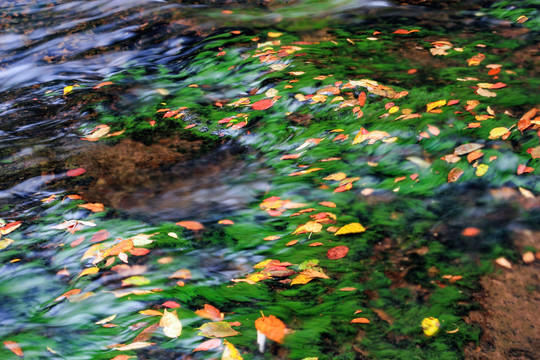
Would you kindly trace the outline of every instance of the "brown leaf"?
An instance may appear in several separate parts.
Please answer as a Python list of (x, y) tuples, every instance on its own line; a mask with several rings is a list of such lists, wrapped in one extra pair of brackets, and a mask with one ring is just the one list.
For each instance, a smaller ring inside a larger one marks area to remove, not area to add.
[[(154, 332), (159, 328), (159, 325), (160, 324), (156, 323), (149, 326), (143, 330), (137, 335), (133, 341), (134, 342), (144, 342), (149, 340)], [(161, 312), (159, 315), (162, 316)]]
[(347, 254), (349, 252), (349, 248), (347, 246), (341, 245), (342, 246), (337, 246), (328, 250), (327, 255), (328, 258), (332, 260), (344, 258)]
[(455, 148), (454, 153), (454, 155), (464, 155), (484, 147), (484, 145), (476, 143), (467, 143), (469, 144), (464, 144), (459, 146)]

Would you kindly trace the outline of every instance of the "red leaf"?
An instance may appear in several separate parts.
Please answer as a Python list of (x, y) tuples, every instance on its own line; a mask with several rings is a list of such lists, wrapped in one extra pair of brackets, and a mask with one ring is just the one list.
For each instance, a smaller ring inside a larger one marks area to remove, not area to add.
[(3, 343), (6, 347), (8, 349), (14, 353), (18, 356), (22, 357), (24, 355), (22, 350), (20, 346), (16, 342), (12, 341), (4, 341)]
[(74, 177), (79, 176), (85, 173), (87, 171), (83, 168), (79, 168), (75, 169), (69, 170), (67, 172), (67, 176), (70, 177)]
[(263, 99), (256, 102), (251, 105), (252, 109), (257, 110), (265, 110), (273, 106), (274, 103), (272, 99), (268, 98), (267, 99)]
[(181, 305), (173, 301), (167, 301), (162, 304), (164, 307), (171, 308), (179, 308), (180, 306)]

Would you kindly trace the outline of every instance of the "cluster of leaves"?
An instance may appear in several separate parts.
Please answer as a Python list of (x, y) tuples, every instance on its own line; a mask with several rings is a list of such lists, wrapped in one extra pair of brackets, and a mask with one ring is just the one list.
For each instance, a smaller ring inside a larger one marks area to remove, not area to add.
[[(124, 137), (146, 138), (180, 132), (188, 136), (215, 138), (229, 137), (258, 150), (275, 173), (269, 191), (245, 211), (217, 224), (203, 224), (205, 219), (191, 219), (151, 226), (116, 218), (102, 204), (86, 203), (79, 198), (45, 197), (49, 215), (28, 227), (20, 238), (2, 240), (2, 258), (17, 266), (19, 252), (12, 242), (27, 246), (38, 231), (39, 249), (53, 247), (59, 254), (49, 267), (70, 281), (50, 284), (54, 296), (39, 293), (33, 300), (45, 309), (34, 318), (47, 319), (57, 313), (54, 324), (65, 324), (85, 307), (86, 313), (74, 344), (87, 348), (88, 358), (120, 360), (150, 349), (215, 357), (217, 350), (225, 360), (285, 354), (285, 358), (355, 358), (360, 355), (382, 359), (402, 357), (458, 359), (465, 344), (478, 338), (479, 330), (461, 319), (473, 306), (469, 296), (477, 287), (477, 277), (490, 269), (489, 254), (469, 254), (435, 237), (433, 229), (445, 212), (444, 192), (474, 186), (519, 188), (523, 197), (534, 197), (540, 190), (537, 180), (539, 149), (538, 95), (531, 95), (537, 79), (526, 80), (527, 69), (513, 67), (511, 61), (496, 52), (500, 46), (516, 50), (521, 44), (493, 35), (462, 36), (450, 33), (441, 38), (439, 29), (390, 25), (377, 23), (355, 31), (337, 27), (329, 31), (329, 39), (311, 40), (280, 30), (248, 35), (237, 29), (207, 38), (200, 51), (178, 75), (162, 71), (153, 97), (131, 113), (108, 112), (106, 102), (99, 106), (104, 124), (82, 130), (85, 141), (108, 141)], [(245, 258), (250, 265), (230, 276), (213, 274), (203, 268), (200, 247), (224, 251), (217, 261), (229, 265)], [(464, 223), (458, 238), (483, 242), (499, 238), (488, 228)], [(21, 333), (6, 340), (5, 346), (14, 352), (41, 352)], [(94, 92), (118, 91), (130, 75), (120, 74), (95, 87)], [(401, 47), (418, 50), (425, 61), (446, 65), (432, 68), (402, 57)], [(27, 294), (20, 289), (11, 295), (10, 304)], [(48, 353), (55, 353), (60, 345), (51, 337)], [(21, 224), (9, 223), (0, 229), (7, 234)], [(71, 169), (68, 176), (84, 176), (84, 169)], [(74, 96), (79, 89), (67, 88), (62, 96)], [(270, 349), (265, 349), (266, 339), (272, 340)]]

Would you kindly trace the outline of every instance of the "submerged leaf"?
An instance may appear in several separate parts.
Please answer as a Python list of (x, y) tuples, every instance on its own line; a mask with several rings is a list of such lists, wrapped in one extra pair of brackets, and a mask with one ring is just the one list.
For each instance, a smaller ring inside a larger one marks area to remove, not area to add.
[(175, 338), (181, 335), (182, 329), (182, 325), (176, 313), (176, 310), (172, 312), (165, 310), (159, 324), (163, 328), (164, 334), (168, 337)]
[(200, 331), (198, 335), (209, 337), (223, 337), (234, 336), (240, 334), (240, 333), (232, 328), (228, 322), (211, 322), (203, 324), (199, 329)]

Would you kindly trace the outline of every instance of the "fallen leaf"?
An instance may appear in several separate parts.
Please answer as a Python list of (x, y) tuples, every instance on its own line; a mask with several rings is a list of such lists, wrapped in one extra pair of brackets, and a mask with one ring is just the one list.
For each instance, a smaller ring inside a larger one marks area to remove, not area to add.
[(23, 357), (24, 355), (24, 354), (21, 348), (17, 342), (8, 340), (3, 342), (4, 346), (18, 356)]
[(483, 144), (473, 143), (467, 143), (469, 144), (464, 144), (457, 147), (456, 147), (454, 151), (454, 155), (464, 155), (484, 147), (484, 145)]
[(337, 246), (328, 250), (327, 253), (327, 257), (332, 260), (340, 259), (345, 257), (349, 251), (349, 247), (342, 245), (341, 246)]
[(495, 260), (496, 264), (497, 264), (507, 269), (511, 269), (512, 268), (512, 264), (505, 258), (504, 257), (500, 257)]
[(215, 321), (219, 321), (223, 320), (224, 316), (224, 314), (220, 312), (220, 310), (213, 306), (208, 304), (205, 304), (203, 309), (202, 309), (195, 311), (195, 315), (196, 314), (204, 318), (206, 318)]
[(168, 300), (170, 301), (167, 301), (162, 304), (164, 307), (173, 309), (174, 308), (179, 308), (180, 306), (181, 305), (176, 302), (172, 301)]
[(286, 325), (279, 319), (273, 315), (267, 316), (263, 316), (255, 321), (255, 328), (263, 334), (268, 338), (279, 343), (283, 343), (286, 331)]
[(362, 317), (358, 318), (356, 318), (350, 321), (350, 323), (357, 323), (366, 324), (370, 323), (369, 319)]
[(347, 176), (346, 174), (342, 172), (337, 172), (339, 173), (334, 173), (323, 178), (323, 180), (327, 180), (340, 181), (346, 178)]
[(269, 98), (267, 99), (263, 99), (256, 102), (251, 105), (252, 109), (257, 110), (264, 110), (268, 109), (274, 105), (274, 103), (273, 99)]
[(489, 166), (485, 164), (480, 164), (476, 169), (476, 173), (475, 171), (476, 176), (480, 177), (486, 174), (489, 168)]
[(350, 223), (340, 228), (335, 234), (336, 235), (342, 235), (354, 233), (361, 233), (365, 231), (365, 228), (359, 223)]
[(187, 229), (194, 231), (196, 231), (204, 229), (204, 227), (200, 222), (194, 221), (181, 221), (176, 223), (176, 225), (178, 225)]
[(82, 277), (82, 276), (95, 274), (99, 272), (99, 268), (97, 267), (90, 267), (92, 268), (87, 268), (82, 271), (77, 277), (78, 278)]
[(481, 230), (477, 228), (473, 227), (467, 227), (469, 228), (465, 228), (462, 232), (463, 237), (464, 236), (471, 237), (478, 236), (476, 235), (480, 234)]
[(155, 345), (155, 343), (145, 342), (133, 342), (133, 343), (126, 345), (117, 347), (114, 349), (121, 351), (126, 351), (138, 349), (147, 347), (153, 345)]
[(200, 351), (206, 351), (217, 348), (221, 346), (222, 340), (217, 338), (216, 338), (205, 341), (197, 346), (193, 351), (193, 352)]
[(318, 203), (320, 204), (318, 205), (327, 206), (325, 207), (335, 208), (336, 206), (336, 204), (332, 202), (328, 201), (323, 201)]
[(199, 329), (200, 331), (198, 335), (208, 337), (223, 337), (234, 336), (240, 334), (240, 333), (232, 328), (228, 322), (219, 321), (221, 322), (211, 322), (203, 324)]
[(83, 168), (79, 168), (75, 169), (72, 169), (67, 171), (66, 175), (69, 177), (74, 177), (79, 176), (85, 173), (87, 171)]
[(221, 360), (243, 360), (243, 358), (240, 354), (238, 350), (234, 347), (235, 346), (226, 340), (223, 340), (225, 346), (224, 350), (222, 354)]
[(421, 323), (421, 326), (425, 335), (429, 337), (434, 335), (438, 332), (440, 327), (440, 323), (438, 319), (433, 317), (427, 317), (429, 318), (424, 318)]
[(451, 170), (450, 171), (448, 175), (448, 182), (454, 182), (458, 180), (463, 174), (464, 173), (461, 169), (456, 167)]
[(159, 324), (163, 329), (165, 335), (170, 338), (175, 338), (181, 335), (182, 329), (182, 325), (176, 313), (176, 310), (172, 312), (165, 310), (163, 315), (159, 323)]
[(64, 299), (65, 298), (69, 298), (70, 296), (79, 294), (81, 291), (81, 289), (73, 289), (64, 293), (55, 299), (54, 301), (59, 301)]

